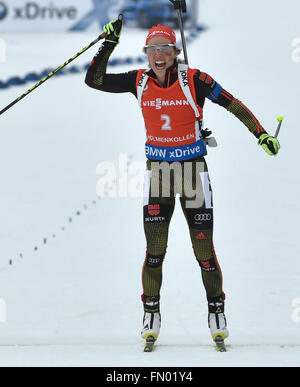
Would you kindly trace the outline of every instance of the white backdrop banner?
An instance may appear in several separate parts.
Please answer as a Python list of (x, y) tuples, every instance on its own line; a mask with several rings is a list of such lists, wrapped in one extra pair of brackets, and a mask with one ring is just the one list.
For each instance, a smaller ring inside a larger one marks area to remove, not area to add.
[(38, 0), (34, 1), (18, 0), (0, 0), (0, 34), (6, 32), (27, 32), (57, 31), (78, 30), (99, 29), (112, 18), (116, 17), (125, 0)]
[[(102, 29), (103, 25), (112, 19), (122, 12), (127, 26), (146, 28), (158, 23), (162, 24), (167, 23), (171, 25), (176, 23), (177, 15), (170, 1), (166, 0), (37, 0), (33, 1), (21, 0), (0, 0), (0, 33), (13, 32), (41, 32), (70, 31), (97, 30)], [(189, 14), (184, 14), (185, 20), (192, 19), (198, 13), (194, 11), (198, 0), (187, 0)], [(191, 24), (189, 22), (187, 29)]]

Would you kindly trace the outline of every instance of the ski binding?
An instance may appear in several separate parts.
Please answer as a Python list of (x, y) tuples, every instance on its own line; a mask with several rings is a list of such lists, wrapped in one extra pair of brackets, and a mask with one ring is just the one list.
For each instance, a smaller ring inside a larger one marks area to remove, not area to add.
[(218, 352), (227, 352), (227, 350), (224, 342), (224, 338), (220, 335), (219, 335), (214, 339), (216, 346), (216, 348)]
[(144, 352), (152, 352), (154, 348), (155, 340), (156, 339), (152, 336), (150, 336), (146, 339), (146, 343), (144, 348)]

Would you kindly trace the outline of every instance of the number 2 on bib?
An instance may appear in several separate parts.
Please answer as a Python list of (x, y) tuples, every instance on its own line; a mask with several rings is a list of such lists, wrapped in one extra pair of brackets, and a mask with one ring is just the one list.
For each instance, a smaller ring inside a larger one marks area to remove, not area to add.
[(171, 120), (170, 116), (164, 114), (162, 115), (161, 116), (161, 120), (164, 121), (164, 125), (162, 126), (162, 130), (172, 130), (172, 127), (170, 126), (171, 122)]

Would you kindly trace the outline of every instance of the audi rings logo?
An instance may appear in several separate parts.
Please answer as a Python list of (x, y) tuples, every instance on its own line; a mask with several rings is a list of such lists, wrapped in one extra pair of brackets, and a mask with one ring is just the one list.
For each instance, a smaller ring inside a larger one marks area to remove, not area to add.
[(194, 218), (196, 222), (203, 221), (210, 221), (212, 218), (211, 214), (196, 214), (194, 217)]
[(4, 19), (7, 15), (8, 11), (8, 9), (5, 3), (4, 2), (0, 2), (0, 21)]

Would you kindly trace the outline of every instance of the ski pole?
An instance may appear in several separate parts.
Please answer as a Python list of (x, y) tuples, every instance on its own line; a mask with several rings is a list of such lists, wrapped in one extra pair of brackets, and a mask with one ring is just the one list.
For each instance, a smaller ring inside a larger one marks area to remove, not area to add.
[(276, 139), (278, 136), (281, 128), (282, 122), (284, 119), (284, 117), (282, 116), (278, 116), (277, 118), (278, 124), (276, 132), (274, 136)]
[[(101, 40), (101, 39), (106, 38), (107, 34), (104, 32), (100, 35), (92, 42), (91, 43), (65, 62), (60, 66), (51, 72), (31, 88), (8, 105), (3, 109), (0, 111), (0, 115), (1, 115), (25, 97), (44, 83), (58, 72), (68, 65), (94, 45)], [(123, 16), (121, 13), (118, 18), (118, 20), (122, 21), (123, 20)]]
[(4, 108), (0, 111), (0, 115), (1, 115), (20, 101), (25, 97), (44, 83), (53, 76), (59, 71), (65, 67), (95, 44), (100, 40), (106, 36), (107, 35), (103, 32), (100, 36), (87, 46), (76, 54), (71, 58), (69, 59), (63, 64), (51, 72), (46, 76), (43, 78), (36, 84)]
[(181, 34), (181, 37), (184, 54), (185, 62), (185, 64), (188, 64), (188, 59), (186, 43), (184, 31), (182, 15), (182, 12), (187, 12), (186, 0), (170, 0), (174, 6), (174, 9), (177, 11), (179, 26)]

